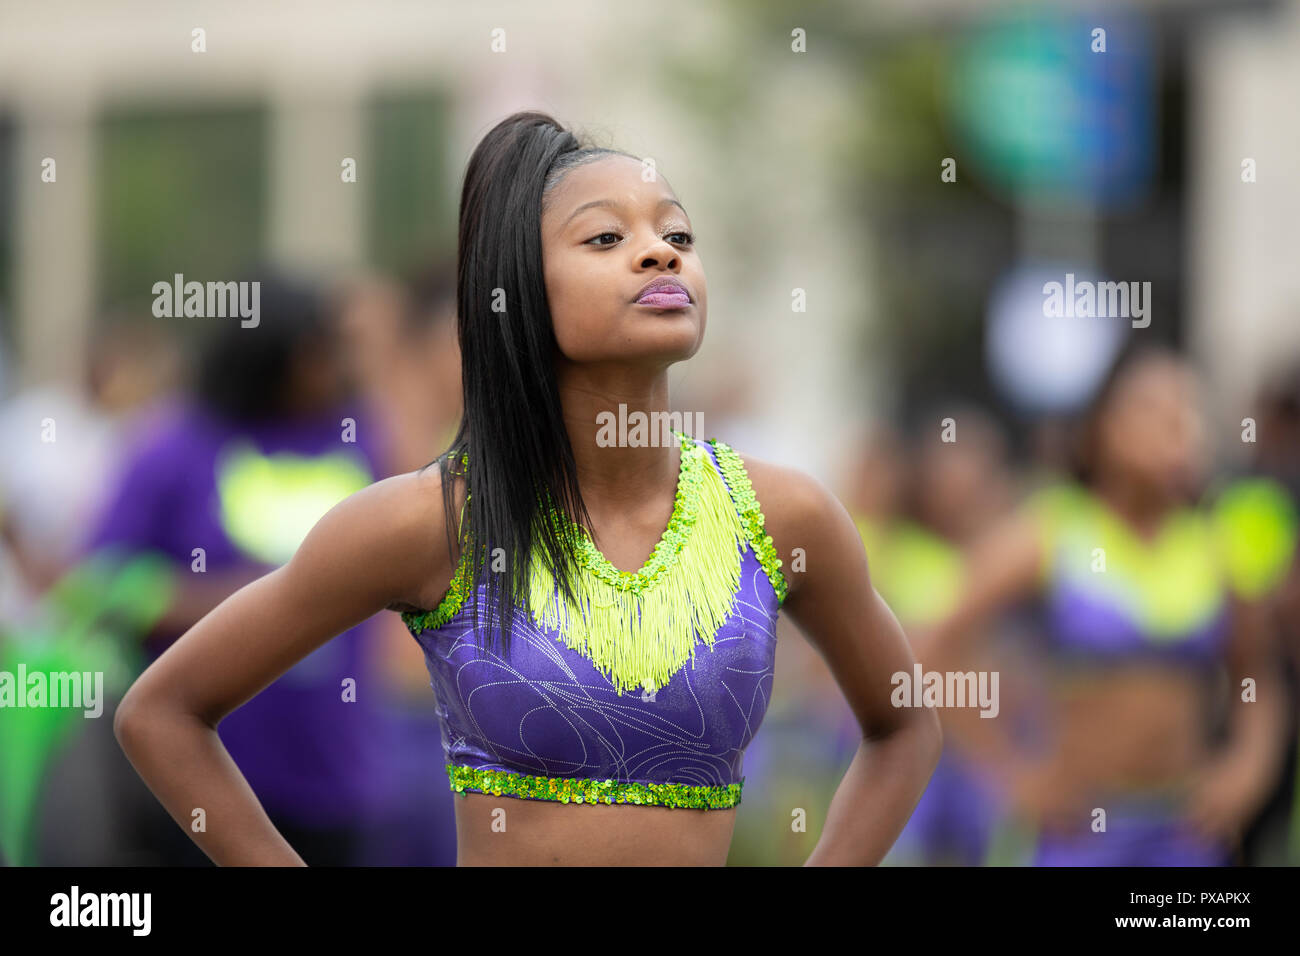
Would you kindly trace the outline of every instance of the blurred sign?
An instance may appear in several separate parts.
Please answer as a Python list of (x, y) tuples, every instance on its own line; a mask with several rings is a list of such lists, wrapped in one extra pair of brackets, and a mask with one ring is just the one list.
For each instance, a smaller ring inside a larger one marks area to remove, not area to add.
[(1127, 203), (1145, 193), (1153, 172), (1155, 131), (1153, 62), (1156, 54), (1138, 18), (1109, 9), (1091, 16), (1087, 12), (1022, 9), (999, 15), (976, 28), (958, 49), (949, 80), (949, 109), (959, 141), (978, 175), (994, 186), (1015, 194), (1045, 200), (1078, 200), (1104, 205)]

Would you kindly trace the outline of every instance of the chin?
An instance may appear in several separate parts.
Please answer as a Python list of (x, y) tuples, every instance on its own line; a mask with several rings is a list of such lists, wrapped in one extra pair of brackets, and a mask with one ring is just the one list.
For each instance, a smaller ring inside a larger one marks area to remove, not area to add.
[(687, 315), (666, 323), (650, 327), (643, 326), (627, 330), (627, 351), (674, 357), (673, 361), (691, 357), (698, 350), (703, 338), (702, 329), (693, 316)]
[(689, 359), (697, 352), (703, 339), (693, 331), (688, 335), (671, 336), (665, 335), (650, 336), (631, 334), (622, 336), (615, 340), (592, 347), (591, 342), (579, 351), (567, 351), (563, 353), (570, 362), (581, 365), (594, 364), (615, 364), (619, 363), (665, 365)]
[(562, 348), (563, 353), (573, 362), (581, 363), (636, 362), (649, 361), (668, 364), (688, 359), (696, 353), (703, 341), (704, 324), (693, 308), (657, 311), (639, 309), (633, 314), (601, 327), (588, 326), (583, 332), (571, 334), (573, 348)]

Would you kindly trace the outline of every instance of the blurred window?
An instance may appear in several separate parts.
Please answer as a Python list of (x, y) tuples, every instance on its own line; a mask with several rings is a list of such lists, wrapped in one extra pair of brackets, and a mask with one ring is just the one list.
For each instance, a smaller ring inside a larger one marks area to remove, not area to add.
[(264, 253), (267, 215), (267, 113), (259, 104), (197, 108), (118, 108), (101, 115), (99, 129), (97, 236), (99, 304), (126, 303), (149, 310), (153, 302), (152, 286), (181, 272), (187, 281), (228, 281)]
[(448, 157), (450, 110), (445, 96), (437, 91), (383, 92), (369, 102), (368, 117), (373, 156), (371, 175), (358, 175), (369, 188), (368, 253), (371, 265), (390, 272), (404, 273), (436, 255), (451, 255), (455, 249), (457, 188), (449, 176)]

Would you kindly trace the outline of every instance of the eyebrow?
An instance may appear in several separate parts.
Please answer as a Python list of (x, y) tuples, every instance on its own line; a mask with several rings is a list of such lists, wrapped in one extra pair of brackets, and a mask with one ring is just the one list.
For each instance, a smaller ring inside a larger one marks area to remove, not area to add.
[[(580, 213), (590, 208), (601, 207), (619, 208), (621, 204), (615, 201), (607, 199), (601, 199), (582, 204), (566, 219), (561, 228), (565, 227)], [(675, 205), (686, 214), (684, 207), (675, 199), (668, 197), (663, 197), (656, 206), (657, 209), (665, 205)]]

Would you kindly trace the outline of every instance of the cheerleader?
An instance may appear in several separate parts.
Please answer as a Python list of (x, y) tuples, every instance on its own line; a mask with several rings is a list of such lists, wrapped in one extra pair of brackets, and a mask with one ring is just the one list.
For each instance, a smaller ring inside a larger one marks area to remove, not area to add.
[[(725, 864), (743, 788), (743, 753), (761, 723), (773, 685), (776, 616), (783, 608), (826, 658), (860, 725), (861, 743), (831, 803), (808, 865), (875, 864), (885, 856), (918, 801), (942, 748), (935, 711), (891, 705), (891, 674), (911, 671), (914, 661), (906, 636), (872, 586), (858, 529), (838, 499), (802, 472), (745, 456), (722, 441), (670, 428), (611, 440), (621, 405), (654, 423), (669, 413), (668, 368), (695, 355), (705, 334), (708, 288), (690, 217), (665, 180), (628, 153), (584, 146), (547, 115), (523, 111), (488, 131), (469, 161), (460, 204), (457, 299), (464, 414), (451, 446), (422, 470), (382, 480), (350, 496), (320, 520), (288, 563), (239, 590), (195, 625), (133, 685), (117, 711), (114, 728), (130, 760), (179, 825), (218, 864), (302, 865), (222, 747), (215, 728), (224, 716), (333, 636), (385, 609), (398, 611), (425, 654), (442, 729), (442, 762), (456, 799), (459, 865)], [(189, 826), (200, 806), (207, 817), (202, 832)]]

